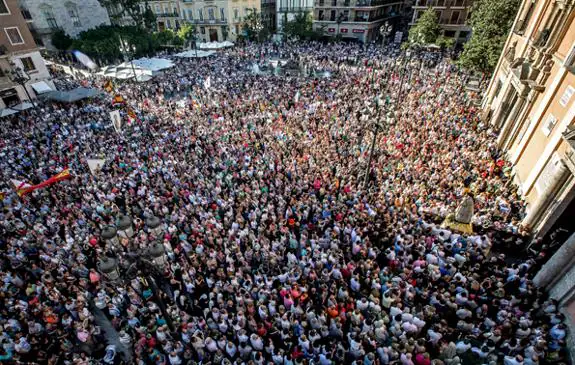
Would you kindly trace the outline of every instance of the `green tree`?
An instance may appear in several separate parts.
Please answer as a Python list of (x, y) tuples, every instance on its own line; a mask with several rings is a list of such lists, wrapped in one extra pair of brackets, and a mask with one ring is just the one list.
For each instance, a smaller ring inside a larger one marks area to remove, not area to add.
[(194, 25), (187, 23), (186, 23), (178, 30), (177, 35), (184, 41), (183, 45), (187, 47), (191, 45), (195, 42), (196, 38), (196, 29)]
[(264, 36), (264, 26), (262, 21), (261, 16), (254, 8), (244, 19), (243, 28), (244, 31), (248, 40), (253, 41), (258, 41), (262, 40), (262, 36)]
[(136, 26), (151, 31), (156, 29), (155, 21), (155, 17), (148, 4), (148, 0), (98, 0), (102, 6), (108, 9), (115, 9), (114, 13), (116, 17), (121, 17), (126, 14), (133, 20)]
[(286, 36), (291, 37), (305, 38), (309, 36), (313, 30), (313, 23), (311, 15), (309, 12), (301, 12), (296, 14), (293, 20), (285, 22), (283, 26), (283, 31)]
[(469, 41), (464, 45), (464, 49), (460, 57), (458, 62), (461, 66), (470, 70), (485, 73), (489, 73), (493, 71), (496, 66), (508, 34), (511, 28), (521, 0), (476, 0), (470, 22), (472, 30), (472, 35)]
[(424, 12), (414, 25), (410, 28), (409, 32), (408, 41), (411, 44), (423, 45), (430, 44), (434, 44), (438, 38), (440, 34), (441, 30), (438, 20), (436, 12), (430, 7)]
[(62, 51), (70, 49), (73, 43), (73, 39), (69, 36), (64, 31), (60, 29), (53, 33), (51, 40), (52, 45), (57, 49)]

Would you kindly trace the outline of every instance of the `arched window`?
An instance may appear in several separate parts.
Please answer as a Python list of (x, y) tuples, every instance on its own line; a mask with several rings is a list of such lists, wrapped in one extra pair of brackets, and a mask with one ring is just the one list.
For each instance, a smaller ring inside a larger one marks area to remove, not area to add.
[(54, 14), (52, 6), (51, 6), (47, 4), (42, 4), (39, 8), (46, 22), (50, 28), (55, 29), (59, 28), (55, 17)]
[(75, 27), (81, 27), (81, 22), (79, 16), (78, 9), (76, 4), (71, 2), (69, 2), (65, 4), (65, 5), (67, 12), (67, 14)]

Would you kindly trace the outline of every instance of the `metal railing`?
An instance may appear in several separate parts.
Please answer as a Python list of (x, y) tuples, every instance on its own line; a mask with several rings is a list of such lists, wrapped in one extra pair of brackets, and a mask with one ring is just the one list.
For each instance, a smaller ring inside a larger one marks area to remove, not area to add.
[(227, 24), (229, 20), (225, 19), (201, 19), (203, 20), (198, 19), (195, 19), (190, 21), (190, 22), (196, 24)]
[(368, 7), (381, 6), (394, 4), (400, 2), (396, 0), (357, 0), (355, 7)]
[(179, 16), (178, 12), (170, 12), (166, 13), (155, 13), (156, 17), (164, 18), (175, 17), (179, 17)]

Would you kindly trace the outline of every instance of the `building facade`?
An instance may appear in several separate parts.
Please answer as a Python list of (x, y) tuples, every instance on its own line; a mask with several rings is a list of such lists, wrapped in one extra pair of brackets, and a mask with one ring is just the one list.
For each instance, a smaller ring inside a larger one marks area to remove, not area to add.
[[(50, 75), (27, 24), (17, 0), (0, 0), (0, 109), (19, 104), (24, 101), (37, 96), (33, 85), (43, 81), (53, 88), (53, 84), (49, 81)], [(21, 69), (20, 73), (25, 79), (20, 84), (16, 83), (11, 71)]]
[(368, 42), (376, 40), (380, 38), (379, 30), (385, 21), (394, 22), (399, 19), (403, 11), (404, 2), (396, 0), (315, 0), (314, 17), (314, 29), (321, 32), (327, 36), (339, 36), (345, 39), (352, 39), (364, 42)]
[(283, 24), (294, 19), (297, 14), (308, 13), (313, 14), (314, 0), (276, 0), (275, 4), (276, 8), (276, 30), (281, 33), (283, 26)]
[(468, 40), (471, 34), (471, 28), (469, 24), (473, 0), (415, 0), (413, 4), (413, 16), (410, 25), (413, 25), (426, 10), (431, 7), (436, 12), (439, 23), (443, 31), (445, 37), (452, 38), (458, 43), (462, 43)]
[(276, 17), (276, 0), (261, 0), (261, 12), (262, 22), (267, 29), (268, 29), (271, 34), (275, 33), (277, 28), (276, 27), (277, 22)]
[(574, 0), (524, 0), (507, 41), (483, 102), (485, 117), (499, 133), (498, 144), (506, 152), (513, 167), (514, 180), (527, 200), (527, 214), (523, 223), (542, 236), (563, 226), (574, 231), (573, 218), (575, 214), (575, 95), (575, 21)]
[(260, 0), (210, 0), (196, 1), (182, 0), (180, 3), (180, 21), (191, 23), (197, 27), (197, 36), (199, 41), (210, 42), (235, 41), (239, 35), (243, 34), (242, 26), (244, 18), (254, 11), (261, 15), (262, 9)]
[[(176, 30), (180, 27), (181, 23), (180, 14), (181, 16), (180, 5), (180, 1), (149, 1), (145, 4), (152, 10), (156, 18), (157, 28), (158, 31), (162, 31), (168, 29)], [(144, 5), (142, 5), (142, 10), (145, 11)]]
[(51, 43), (51, 39), (52, 35), (55, 31), (60, 29), (73, 38), (78, 36), (81, 32), (92, 29), (101, 25), (110, 25), (110, 19), (106, 8), (102, 7), (98, 0), (19, 0), (20, 5), (33, 22), (31, 24), (31, 29), (35, 34), (37, 39), (47, 48), (52, 48)]

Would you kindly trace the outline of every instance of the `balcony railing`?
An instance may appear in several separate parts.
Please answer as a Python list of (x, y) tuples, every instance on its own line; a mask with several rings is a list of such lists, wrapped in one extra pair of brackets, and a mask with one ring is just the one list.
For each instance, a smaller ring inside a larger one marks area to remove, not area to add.
[(396, 0), (357, 0), (355, 7), (371, 7), (388, 5), (400, 2)]
[(198, 19), (195, 19), (190, 21), (190, 22), (196, 24), (207, 24), (205, 25), (212, 24), (226, 24), (229, 22), (225, 19), (204, 19), (202, 20)]
[(179, 17), (179, 16), (178, 12), (170, 12), (166, 13), (158, 13), (157, 12), (156, 17), (163, 18)]
[(311, 7), (280, 7), (279, 10), (281, 12), (301, 12), (310, 11), (314, 9)]
[(466, 5), (466, 0), (417, 0), (414, 6), (425, 7), (465, 7)]

